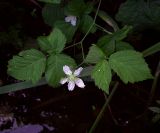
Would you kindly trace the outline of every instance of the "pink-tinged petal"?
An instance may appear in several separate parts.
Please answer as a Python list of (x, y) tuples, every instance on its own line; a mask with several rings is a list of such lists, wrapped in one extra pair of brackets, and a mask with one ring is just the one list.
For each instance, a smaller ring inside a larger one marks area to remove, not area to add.
[(69, 67), (70, 66), (65, 65), (64, 67), (63, 65), (63, 70), (66, 75), (71, 75), (72, 73), (72, 72)]
[(75, 81), (76, 85), (81, 88), (84, 88), (85, 86), (83, 80), (79, 78), (78, 77)]
[(76, 76), (80, 75), (80, 74), (83, 69), (81, 66), (80, 68), (79, 68), (74, 71), (74, 75)]
[(75, 86), (75, 85), (74, 81), (69, 81), (68, 85), (68, 89), (69, 91), (73, 91)]
[(77, 18), (73, 16), (71, 20), (71, 22), (72, 26), (76, 26)]
[(62, 78), (60, 81), (61, 84), (66, 84), (64, 83), (68, 82), (68, 78)]
[(71, 22), (72, 18), (71, 16), (67, 16), (66, 18), (65, 16), (65, 22)]

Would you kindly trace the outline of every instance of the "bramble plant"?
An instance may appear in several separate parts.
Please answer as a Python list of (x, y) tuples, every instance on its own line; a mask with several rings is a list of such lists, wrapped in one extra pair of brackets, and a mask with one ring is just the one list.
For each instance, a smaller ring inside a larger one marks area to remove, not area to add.
[[(132, 27), (130, 26), (125, 26), (121, 29), (119, 29), (115, 22), (111, 18), (107, 17), (105, 13), (99, 9), (101, 2), (100, 0), (98, 6), (96, 9), (93, 8), (95, 4), (94, 2), (88, 2), (86, 3), (82, 0), (72, 0), (65, 3), (60, 0), (39, 0), (47, 3), (43, 9), (42, 14), (45, 22), (49, 25), (53, 27), (53, 29), (48, 36), (42, 36), (38, 37), (37, 41), (40, 49), (32, 49), (26, 50), (21, 52), (10, 60), (8, 64), (8, 74), (15, 78), (19, 80), (32, 81), (33, 84), (35, 84), (42, 78), (43, 74), (48, 84), (54, 87), (58, 87), (61, 84), (68, 82), (68, 89), (73, 91), (75, 84), (82, 88), (85, 86), (82, 80), (75, 76), (81, 76), (79, 71), (78, 74), (72, 74), (71, 70), (66, 71), (63, 67), (69, 67), (74, 70), (80, 66), (84, 66), (84, 71), (86, 67), (91, 67), (90, 72), (86, 72), (88, 77), (90, 76), (94, 81), (96, 86), (101, 89), (109, 95), (109, 86), (112, 80), (113, 75), (115, 72), (126, 85), (128, 82), (133, 83), (152, 78), (152, 76), (149, 68), (143, 57), (143, 54), (137, 51), (127, 42), (122, 40), (127, 37), (127, 34), (131, 31)], [(84, 41), (88, 34), (94, 34), (98, 30), (102, 31), (103, 36), (98, 39), (97, 43), (90, 44), (88, 54), (84, 54), (84, 47), (83, 49)], [(75, 57), (71, 57), (71, 55), (66, 54), (65, 50), (74, 46), (81, 47), (81, 57), (82, 63), (76, 65)], [(114, 32), (111, 32), (96, 23), (97, 16), (101, 17), (106, 23), (113, 27)], [(76, 42), (77, 38), (76, 33), (80, 33), (85, 36), (78, 42)], [(94, 19), (90, 14), (95, 12)], [(68, 77), (62, 80), (65, 77), (64, 72)], [(80, 67), (80, 71), (83, 69)]]
[[(104, 104), (96, 119), (88, 133), (93, 133), (108, 105), (119, 83), (118, 81), (114, 82), (112, 78), (116, 74), (125, 84), (132, 83), (154, 78), (152, 85), (150, 97), (148, 106), (152, 102), (158, 80), (160, 67), (158, 66), (155, 76), (153, 77), (147, 63), (145, 61), (144, 57), (148, 56), (160, 51), (160, 42), (159, 42), (143, 51), (142, 52), (136, 51), (132, 45), (124, 40), (131, 31), (141, 27), (142, 23), (144, 26), (157, 24), (158, 15), (153, 16), (154, 20), (151, 24), (148, 16), (152, 16), (151, 12), (153, 9), (156, 14), (158, 14), (159, 10), (155, 10), (153, 7), (159, 8), (153, 1), (150, 6), (144, 0), (136, 1), (127, 0), (120, 8), (115, 18), (120, 21), (125, 27), (119, 28), (116, 22), (105, 12), (99, 9), (102, 2), (101, 0), (97, 1), (71, 0), (37, 0), (45, 3), (45, 4), (42, 10), (42, 15), (45, 23), (51, 27), (52, 29), (48, 36), (39, 36), (37, 39), (38, 48), (25, 50), (14, 56), (8, 63), (8, 74), (18, 80), (23, 80), (23, 82), (13, 84), (0, 87), (0, 94), (7, 93), (13, 91), (29, 88), (36, 86), (47, 84), (53, 87), (59, 87), (59, 86), (67, 83), (69, 91), (73, 91), (76, 85), (77, 86), (84, 89), (87, 85), (86, 81), (93, 81), (97, 87), (103, 91), (105, 96), (108, 95)], [(67, 49), (78, 49), (78, 53), (70, 54)], [(147, 10), (142, 10), (134, 5), (145, 5)], [(133, 10), (131, 9), (137, 9), (139, 13), (143, 15), (143, 17)], [(158, 120), (160, 118), (158, 107)], [(155, 111), (156, 108), (149, 108)], [(142, 22), (141, 18), (145, 18)], [(99, 21), (96, 21), (98, 17)], [(102, 22), (102, 25), (98, 24)], [(133, 25), (131, 26), (125, 24), (127, 24)], [(95, 36), (99, 38), (94, 38)], [(112, 87), (112, 89), (108, 88)]]

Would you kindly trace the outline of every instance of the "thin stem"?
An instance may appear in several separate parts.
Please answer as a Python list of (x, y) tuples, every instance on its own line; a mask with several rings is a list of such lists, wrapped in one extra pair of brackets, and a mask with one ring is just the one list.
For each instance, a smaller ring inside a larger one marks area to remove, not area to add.
[(157, 85), (160, 73), (160, 61), (159, 61), (155, 74), (155, 75), (152, 85), (150, 95), (148, 102), (148, 105), (150, 105), (154, 97)]
[(85, 58), (84, 53), (83, 44), (81, 42), (81, 47), (82, 55), (83, 61)]
[(116, 82), (111, 92), (111, 93), (108, 98), (105, 102), (101, 110), (93, 124), (88, 133), (93, 133), (95, 130), (103, 115), (110, 102), (111, 98), (112, 100), (113, 95), (115, 92), (119, 84), (120, 83)]
[(98, 14), (99, 17), (103, 20), (109, 25), (112, 27), (113, 27), (114, 31), (117, 32), (115, 31), (119, 30), (119, 28), (117, 24), (107, 13), (103, 11), (99, 11)]
[(81, 40), (80, 42), (76, 43), (65, 48), (63, 49), (67, 49), (71, 47), (75, 46), (79, 44), (81, 44), (82, 56), (84, 61), (85, 56), (84, 55), (83, 42), (88, 34), (89, 34), (90, 31), (94, 25), (98, 14), (101, 3), (101, 0), (99, 0), (99, 3), (95, 14), (93, 22), (90, 26), (90, 27), (87, 32)]
[(77, 45), (81, 43), (81, 41), (76, 43), (75, 43), (72, 45), (65, 47), (64, 50), (72, 47)]
[(87, 32), (82, 39), (81, 42), (83, 42), (86, 37), (89, 33), (95, 23), (99, 10), (101, 4), (101, 0), (99, 0), (99, 2), (96, 12), (93, 22), (90, 26), (90, 27)]
[(99, 25), (95, 23), (96, 26), (101, 30), (109, 34), (113, 34), (113, 33), (106, 30), (106, 29)]

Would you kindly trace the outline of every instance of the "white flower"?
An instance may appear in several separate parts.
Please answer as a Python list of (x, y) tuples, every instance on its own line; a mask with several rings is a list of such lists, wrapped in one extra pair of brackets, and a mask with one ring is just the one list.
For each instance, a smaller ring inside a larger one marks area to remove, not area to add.
[(76, 26), (77, 19), (76, 16), (69, 16), (65, 17), (65, 22), (70, 22), (72, 26)]
[(74, 73), (72, 72), (69, 66), (65, 65), (64, 67), (63, 65), (63, 69), (64, 73), (68, 76), (66, 77), (61, 79), (60, 82), (62, 84), (68, 83), (68, 90), (70, 91), (74, 90), (75, 85), (76, 85), (81, 88), (84, 88), (85, 86), (83, 81), (81, 80), (83, 79), (78, 78), (78, 77), (83, 69), (82, 67), (79, 68), (74, 71)]

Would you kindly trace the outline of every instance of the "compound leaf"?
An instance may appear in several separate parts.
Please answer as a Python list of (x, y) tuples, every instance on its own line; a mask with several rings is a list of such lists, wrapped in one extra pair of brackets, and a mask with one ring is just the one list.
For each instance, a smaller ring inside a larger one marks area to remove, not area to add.
[(42, 36), (38, 38), (38, 40), (40, 47), (42, 50), (47, 52), (50, 53), (54, 52), (55, 53), (60, 53), (63, 49), (65, 45), (66, 41), (65, 35), (61, 32), (62, 31), (57, 28), (53, 28), (55, 29), (50, 33), (50, 35), (46, 37)]
[(30, 49), (32, 50), (28, 50), (20, 52), (18, 56), (13, 56), (13, 60), (12, 58), (8, 63), (8, 74), (19, 80), (33, 81), (31, 82), (35, 83), (39, 80), (40, 80), (43, 73), (45, 71), (46, 61), (45, 55), (39, 51), (35, 49)]
[(152, 76), (147, 64), (143, 58), (141, 53), (137, 52), (133, 50), (122, 50), (124, 51), (119, 51), (111, 55), (109, 59), (109, 63), (112, 69), (114, 70), (124, 83), (128, 83), (129, 82), (133, 83), (136, 82), (141, 81), (152, 78)]
[(47, 69), (45, 75), (46, 79), (48, 83), (49, 84), (54, 87), (57, 87), (59, 85), (60, 79), (64, 76), (63, 67), (65, 65), (67, 65), (71, 67), (75, 67), (76, 65), (75, 61), (69, 56), (68, 56), (64, 54), (58, 54), (54, 55), (49, 56), (48, 60), (47, 58)]
[(98, 62), (93, 70), (91, 74), (91, 77), (94, 79), (95, 83), (97, 86), (108, 94), (109, 94), (109, 85), (111, 81), (112, 73), (111, 75), (111, 70), (109, 64), (107, 60), (103, 60), (99, 62)]
[(85, 60), (85, 62), (90, 63), (96, 63), (103, 59), (107, 58), (106, 57), (102, 50), (97, 46), (96, 45), (92, 45), (90, 48), (89, 52)]

